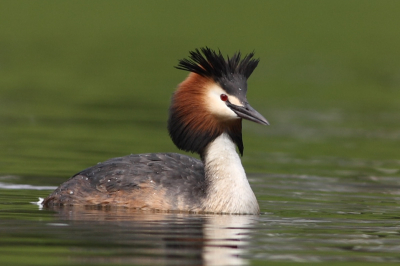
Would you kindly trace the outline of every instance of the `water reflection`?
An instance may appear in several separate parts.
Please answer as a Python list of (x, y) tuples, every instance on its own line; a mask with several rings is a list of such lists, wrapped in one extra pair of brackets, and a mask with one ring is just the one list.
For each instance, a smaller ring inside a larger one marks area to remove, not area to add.
[[(19, 189), (0, 189), (0, 245), (18, 250), (16, 257), (28, 254), (37, 257), (37, 265), (42, 265), (43, 253), (55, 261), (72, 264), (80, 264), (107, 263), (115, 265), (125, 264), (154, 265), (241, 265), (271, 262), (322, 262), (327, 263), (360, 261), (365, 262), (399, 262), (400, 218), (399, 214), (400, 198), (400, 181), (399, 177), (372, 176), (349, 178), (274, 174), (276, 175), (248, 175), (260, 203), (262, 214), (257, 216), (201, 215), (178, 213), (145, 212), (119, 208), (99, 209), (95, 208), (71, 207), (38, 210), (37, 206), (28, 203), (46, 195), (51, 191), (42, 191), (35, 189), (24, 189), (25, 185), (20, 185)], [(24, 248), (31, 240), (40, 251)], [(7, 184), (7, 188), (18, 188), (18, 185)]]
[[(53, 208), (59, 221), (55, 223), (49, 223), (48, 226), (71, 225), (77, 230), (84, 231), (85, 238), (80, 241), (99, 243), (96, 245), (113, 245), (108, 251), (113, 255), (102, 258), (100, 262), (117, 263), (123, 263), (179, 265), (248, 265), (248, 260), (244, 258), (250, 241), (249, 231), (257, 220), (257, 216), (231, 215), (199, 215), (179, 213), (147, 212), (119, 208), (101, 208), (77, 207), (71, 207)], [(100, 258), (96, 255), (96, 258), (88, 257), (78, 259), (87, 262), (99, 262)], [(93, 249), (92, 243), (89, 249)], [(101, 253), (100, 249), (95, 253)]]

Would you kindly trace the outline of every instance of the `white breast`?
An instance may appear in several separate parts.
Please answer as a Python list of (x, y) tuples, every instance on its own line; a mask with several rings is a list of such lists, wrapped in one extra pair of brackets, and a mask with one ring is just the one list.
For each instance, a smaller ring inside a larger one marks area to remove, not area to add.
[(204, 159), (206, 175), (206, 179), (209, 185), (209, 187), (206, 200), (204, 202), (205, 211), (222, 213), (259, 214), (259, 207), (256, 198), (249, 184), (239, 156), (236, 151), (236, 147), (227, 133), (223, 133), (206, 147)]

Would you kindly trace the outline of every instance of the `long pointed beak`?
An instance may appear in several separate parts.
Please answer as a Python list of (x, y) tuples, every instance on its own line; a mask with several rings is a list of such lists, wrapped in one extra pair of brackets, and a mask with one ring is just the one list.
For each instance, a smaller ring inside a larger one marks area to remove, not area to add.
[(240, 117), (263, 125), (269, 125), (269, 122), (258, 112), (247, 103), (246, 103), (242, 106), (235, 105), (227, 101), (226, 103), (228, 107)]

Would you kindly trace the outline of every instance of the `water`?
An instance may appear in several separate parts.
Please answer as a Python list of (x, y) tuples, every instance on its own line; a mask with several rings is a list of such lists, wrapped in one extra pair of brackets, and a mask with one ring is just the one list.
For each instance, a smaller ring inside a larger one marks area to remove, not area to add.
[(355, 180), (310, 176), (264, 175), (250, 175), (251, 183), (260, 199), (261, 215), (199, 215), (191, 214), (135, 211), (122, 208), (111, 208), (105, 209), (68, 207), (43, 210), (33, 203), (41, 196), (46, 196), (49, 191), (47, 187), (0, 184), (1, 190), (0, 232), (2, 249), (0, 258), (7, 266), (11, 263), (24, 263), (20, 256), (29, 257), (30, 265), (55, 265), (99, 264), (116, 265), (125, 264), (154, 265), (248, 265), (266, 261), (285, 262), (400, 262), (400, 180), (396, 178), (364, 178)]
[[(327, 3), (270, 1), (213, 3), (165, 3), (158, 1), (85, 2), (69, 1), (40, 4), (28, 1), (1, 1), (0, 6), (0, 265), (262, 265), (279, 262), (283, 265), (317, 262), (328, 264), (400, 262), (400, 130), (400, 66), (399, 3), (395, 1), (336, 1)], [(266, 127), (247, 122), (242, 125), (245, 149), (242, 161), (261, 207), (260, 216), (211, 215), (141, 212), (118, 208), (103, 209), (83, 208), (42, 209), (35, 203), (76, 172), (109, 158), (136, 153), (159, 152), (179, 152), (169, 139), (166, 128), (169, 99), (173, 90), (186, 74), (173, 68), (179, 59), (188, 55), (187, 51), (205, 45), (229, 53), (241, 49), (244, 54), (254, 50), (261, 62), (249, 80), (248, 100), (272, 125)]]

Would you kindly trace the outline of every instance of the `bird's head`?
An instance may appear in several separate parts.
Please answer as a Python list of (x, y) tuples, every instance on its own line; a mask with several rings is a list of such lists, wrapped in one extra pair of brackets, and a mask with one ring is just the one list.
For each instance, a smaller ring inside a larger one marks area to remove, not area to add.
[(190, 52), (189, 58), (180, 60), (176, 68), (191, 72), (187, 78), (179, 85), (172, 98), (168, 122), (169, 133), (176, 146), (180, 149), (201, 154), (207, 145), (224, 132), (228, 134), (239, 149), (240, 154), (243, 154), (242, 130), (241, 121), (245, 119), (268, 126), (268, 122), (263, 116), (250, 106), (246, 98), (247, 88), (247, 80), (260, 61), (253, 58), (253, 53), (245, 55), (242, 60), (240, 52), (236, 53), (230, 58), (225, 59), (221, 53), (206, 47)]

